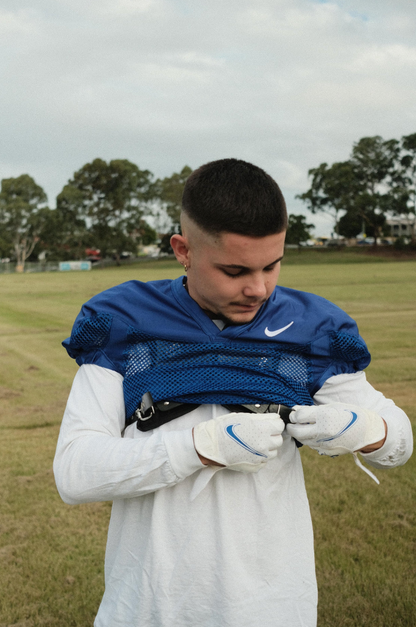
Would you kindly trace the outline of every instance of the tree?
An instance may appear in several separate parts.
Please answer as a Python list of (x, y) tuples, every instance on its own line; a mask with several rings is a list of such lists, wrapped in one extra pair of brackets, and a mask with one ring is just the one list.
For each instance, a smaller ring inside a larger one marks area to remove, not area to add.
[(136, 252), (141, 237), (140, 233), (144, 214), (151, 212), (150, 202), (154, 195), (153, 174), (147, 170), (141, 170), (134, 164), (127, 160), (114, 160), (107, 163), (99, 158), (78, 170), (57, 198), (57, 208), (67, 206), (67, 216), (74, 220), (86, 220), (89, 225), (89, 230), (94, 246), (100, 249), (103, 257), (114, 253), (118, 262), (123, 251)]
[(83, 196), (81, 191), (73, 187), (66, 185), (58, 196), (56, 209), (50, 211), (46, 214), (42, 230), (40, 234), (40, 244), (43, 249), (47, 251), (49, 259), (69, 260), (70, 259), (81, 259), (85, 257), (85, 250), (91, 243), (91, 235), (88, 231), (83, 203)]
[(306, 219), (304, 215), (299, 215), (289, 214), (288, 219), (288, 227), (286, 235), (286, 244), (295, 244), (299, 245), (300, 243), (305, 242), (311, 237), (310, 230), (314, 228), (316, 225), (306, 223)]
[(356, 195), (352, 213), (354, 217), (358, 214), (366, 225), (372, 229), (376, 245), (377, 238), (381, 236), (383, 227), (389, 214), (400, 212), (402, 205), (402, 195), (397, 193), (398, 187), (397, 183), (401, 180), (400, 163), (400, 143), (394, 139), (384, 141), (380, 136), (361, 138), (354, 146), (351, 159), (358, 184), (358, 191)]
[(353, 204), (354, 190), (356, 183), (354, 170), (351, 161), (334, 163), (330, 168), (326, 163), (322, 163), (319, 167), (309, 170), (308, 175), (313, 178), (310, 189), (303, 194), (296, 196), (305, 202), (309, 210), (314, 214), (318, 212), (323, 212), (329, 214), (334, 220), (334, 232), (338, 233), (339, 212), (350, 210)]
[(8, 249), (16, 257), (16, 270), (23, 273), (25, 262), (32, 252), (39, 239), (39, 234), (42, 228), (45, 214), (41, 210), (47, 202), (47, 197), (43, 189), (26, 173), (16, 178), (3, 179), (1, 183), (0, 202), (0, 228), (2, 235), (2, 250)]
[[(335, 218), (335, 231), (340, 234), (357, 235), (364, 224), (366, 229), (374, 232), (375, 242), (381, 234), (388, 214), (400, 212), (403, 205), (403, 194), (400, 187), (402, 176), (400, 164), (400, 143), (394, 139), (385, 141), (379, 136), (363, 138), (354, 144), (350, 160), (329, 166), (325, 163), (309, 171), (312, 181), (310, 189), (297, 197), (305, 202), (312, 212), (323, 211), (331, 212)], [(338, 217), (340, 212), (344, 212), (341, 221)]]
[(156, 242), (157, 238), (157, 233), (145, 220), (141, 220), (139, 224), (138, 231), (141, 241), (142, 245), (147, 246)]
[(402, 171), (403, 177), (402, 192), (404, 200), (402, 212), (408, 216), (413, 215), (414, 219), (412, 233), (412, 240), (414, 241), (416, 236), (415, 232), (416, 210), (416, 133), (407, 136), (403, 136), (401, 141), (402, 151), (401, 165), (403, 169)]
[(182, 169), (180, 173), (175, 173), (171, 176), (163, 179), (158, 179), (155, 184), (155, 194), (161, 203), (163, 208), (166, 212), (172, 222), (172, 226), (171, 233), (180, 232), (180, 215), (183, 190), (187, 179), (192, 172), (192, 170), (189, 166), (185, 165)]
[(359, 234), (365, 233), (366, 236), (373, 236), (373, 232), (371, 228), (365, 228), (363, 221), (359, 215), (351, 211), (346, 213), (339, 219), (338, 226), (338, 230), (339, 234), (347, 238), (355, 238)]
[(172, 235), (176, 232), (171, 232), (163, 234), (161, 236), (159, 247), (160, 254), (161, 253), (169, 255), (174, 255), (174, 252), (171, 246), (170, 242)]

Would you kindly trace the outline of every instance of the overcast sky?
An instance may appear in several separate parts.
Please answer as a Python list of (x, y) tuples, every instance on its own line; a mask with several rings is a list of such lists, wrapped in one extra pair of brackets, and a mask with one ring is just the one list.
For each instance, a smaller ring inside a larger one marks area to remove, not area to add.
[(195, 168), (208, 161), (225, 157), (241, 158), (261, 166), (275, 178), (283, 190), (291, 213), (304, 213), (316, 226), (316, 235), (331, 233), (331, 219), (309, 215), (295, 195), (308, 189), (308, 168), (349, 158), (353, 143), (365, 136), (381, 135), (385, 139), (416, 133), (416, 3), (409, 0), (343, 0), (325, 2), (299, 0), (0, 0), (0, 179), (28, 173), (46, 190), (51, 208), (64, 184), (82, 165), (98, 157), (108, 160), (125, 157), (160, 178), (181, 170), (185, 164)]

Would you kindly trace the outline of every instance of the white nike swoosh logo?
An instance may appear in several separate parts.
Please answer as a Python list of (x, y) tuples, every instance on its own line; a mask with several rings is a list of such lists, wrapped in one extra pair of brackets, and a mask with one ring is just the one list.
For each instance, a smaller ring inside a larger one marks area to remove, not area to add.
[(274, 337), (283, 332), (293, 325), (294, 321), (292, 321), (292, 322), (285, 326), (285, 327), (278, 329), (274, 331), (270, 331), (267, 326), (264, 331), (267, 337)]

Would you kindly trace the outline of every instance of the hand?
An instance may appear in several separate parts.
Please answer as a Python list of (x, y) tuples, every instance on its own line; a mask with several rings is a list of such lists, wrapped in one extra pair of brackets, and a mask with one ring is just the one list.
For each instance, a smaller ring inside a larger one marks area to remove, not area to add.
[(277, 449), (282, 445), (283, 441), (281, 434), (286, 426), (277, 414), (230, 413), (199, 424), (195, 426), (193, 432), (195, 448), (200, 457), (215, 465), (223, 465), (233, 470), (245, 472), (256, 472), (271, 459), (277, 456)]
[[(286, 428), (288, 433), (302, 443), (316, 450), (323, 455), (335, 456), (359, 451), (368, 452), (380, 447), (384, 443), (386, 436), (386, 426), (384, 420), (375, 412), (352, 405), (340, 403), (331, 403), (326, 405), (314, 406), (295, 406), (290, 415), (290, 420), (292, 424), (288, 424)], [(376, 443), (380, 446), (370, 446)]]

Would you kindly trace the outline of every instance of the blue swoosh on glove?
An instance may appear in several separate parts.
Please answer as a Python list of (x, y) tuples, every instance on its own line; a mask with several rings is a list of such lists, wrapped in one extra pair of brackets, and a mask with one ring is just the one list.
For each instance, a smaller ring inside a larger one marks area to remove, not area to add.
[(343, 429), (333, 436), (330, 437), (317, 440), (317, 443), (327, 442), (338, 438), (342, 435), (349, 429), (351, 428), (358, 419), (358, 417), (356, 413), (355, 412), (351, 412), (352, 416), (352, 418), (349, 422)]
[(234, 432), (234, 428), (242, 423), (236, 423), (225, 427), (225, 431), (229, 437), (233, 439), (237, 443), (249, 452), (255, 455), (263, 457), (267, 459), (267, 456), (254, 449), (238, 437)]

